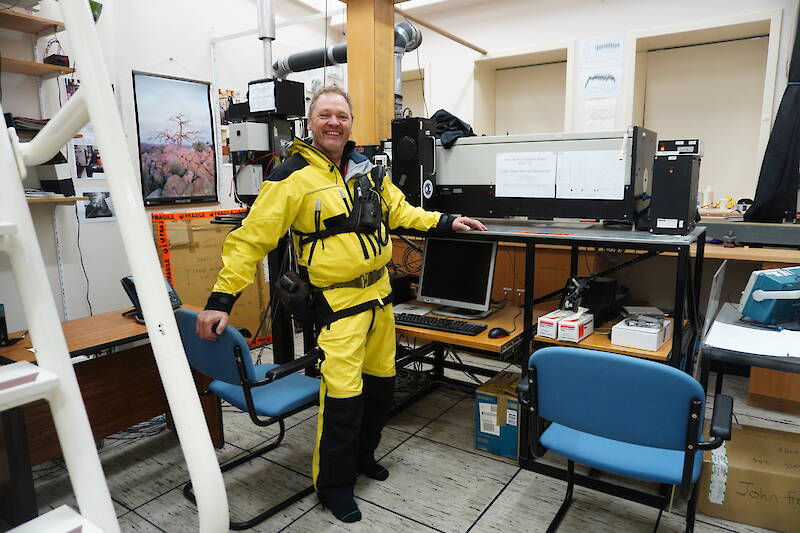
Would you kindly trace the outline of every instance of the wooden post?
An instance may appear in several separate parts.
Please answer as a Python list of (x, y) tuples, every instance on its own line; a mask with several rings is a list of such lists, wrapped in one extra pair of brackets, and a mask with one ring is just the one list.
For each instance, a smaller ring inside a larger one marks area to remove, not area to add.
[(352, 100), (354, 118), (352, 139), (358, 144), (377, 144), (380, 140), (391, 137), (391, 121), (394, 116), (394, 16), (393, 5), (396, 0), (347, 0), (348, 90)]

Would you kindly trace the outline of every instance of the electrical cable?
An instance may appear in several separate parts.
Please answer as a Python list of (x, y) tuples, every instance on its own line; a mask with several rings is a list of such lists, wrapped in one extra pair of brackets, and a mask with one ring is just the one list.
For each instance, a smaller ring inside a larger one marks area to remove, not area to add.
[(80, 244), (80, 220), (78, 212), (78, 207), (76, 202), (75, 207), (75, 213), (77, 225), (77, 246), (79, 254), (80, 262), (85, 280), (86, 280), (86, 300), (90, 316), (93, 316), (93, 311), (91, 302), (89, 297), (90, 291), (89, 279), (86, 270), (84, 262), (82, 250)]

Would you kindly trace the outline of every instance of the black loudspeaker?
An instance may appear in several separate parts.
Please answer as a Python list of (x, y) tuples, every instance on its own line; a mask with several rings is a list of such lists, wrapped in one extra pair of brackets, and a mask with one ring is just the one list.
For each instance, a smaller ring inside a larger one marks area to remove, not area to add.
[(650, 232), (657, 234), (685, 235), (692, 231), (696, 225), (697, 217), (697, 199), (700, 163), (700, 157), (689, 155), (656, 156), (654, 161), (653, 172), (652, 198), (650, 208)]
[(435, 122), (429, 119), (416, 117), (395, 119), (392, 122), (392, 180), (404, 193), (408, 202), (415, 206), (430, 207), (435, 190)]

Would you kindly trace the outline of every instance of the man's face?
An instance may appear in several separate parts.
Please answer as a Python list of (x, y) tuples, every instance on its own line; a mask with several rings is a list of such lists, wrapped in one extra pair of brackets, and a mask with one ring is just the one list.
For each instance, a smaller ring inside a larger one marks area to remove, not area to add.
[(336, 162), (340, 161), (345, 145), (349, 138), (352, 130), (352, 117), (346, 100), (341, 95), (334, 93), (324, 93), (318, 97), (312, 110), (308, 126), (311, 131), (313, 139), (313, 145), (323, 152)]

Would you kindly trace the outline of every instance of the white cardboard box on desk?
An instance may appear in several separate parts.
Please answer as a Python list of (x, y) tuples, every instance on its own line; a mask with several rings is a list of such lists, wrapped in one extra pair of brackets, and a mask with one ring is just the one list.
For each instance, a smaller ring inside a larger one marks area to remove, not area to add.
[(657, 351), (666, 342), (672, 338), (672, 321), (668, 320), (664, 320), (660, 327), (647, 327), (631, 325), (627, 324), (625, 318), (612, 327), (611, 343), (615, 345), (651, 351)]
[(588, 313), (581, 314), (575, 313), (560, 320), (558, 324), (558, 340), (578, 342), (590, 335), (593, 331), (593, 315)]
[(538, 320), (537, 335), (548, 338), (557, 339), (558, 337), (558, 324), (560, 320), (572, 314), (572, 312), (566, 310), (558, 309), (540, 317)]

